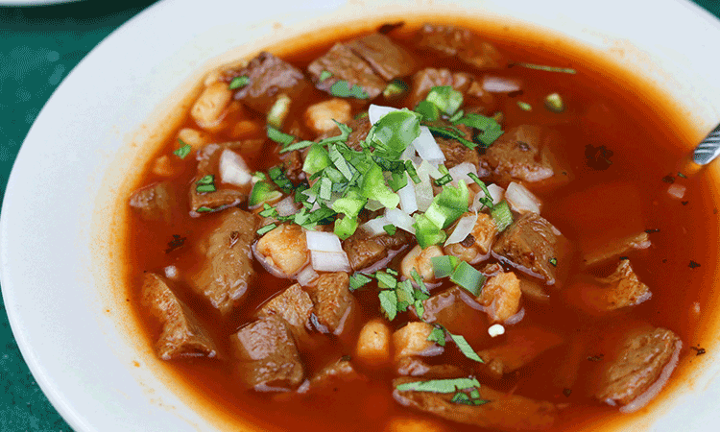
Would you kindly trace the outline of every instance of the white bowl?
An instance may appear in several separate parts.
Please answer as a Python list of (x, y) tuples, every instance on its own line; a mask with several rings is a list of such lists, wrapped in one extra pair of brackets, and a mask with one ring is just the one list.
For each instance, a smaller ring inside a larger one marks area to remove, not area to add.
[[(41, 112), (24, 143), (11, 176), (2, 211), (0, 250), (3, 295), (13, 330), (24, 357), (44, 392), (70, 425), (78, 431), (176, 431), (233, 429), (232, 420), (208, 415), (207, 404), (173, 382), (173, 373), (162, 367), (148, 346), (135, 338), (142, 333), (125, 298), (122, 240), (127, 216), (126, 193), (164, 133), (176, 123), (170, 112), (196, 92), (201, 73), (232, 58), (250, 55), (281, 40), (310, 44), (313, 38), (297, 37), (317, 29), (357, 25), (357, 16), (366, 25), (423, 15), (429, 20), (442, 15), (457, 16), (460, 21), (481, 15), (492, 32), (501, 26), (538, 31), (604, 56), (607, 73), (624, 74), (629, 70), (660, 90), (649, 98), (675, 100), (668, 110), (683, 114), (688, 121), (677, 129), (684, 142), (698, 141), (720, 120), (720, 22), (686, 0), (606, 0), (598, 3), (569, 0), (442, 0), (409, 2), (397, 0), (277, 0), (247, 3), (227, 0), (180, 0), (157, 3), (104, 40), (65, 80)], [(622, 425), (637, 430), (674, 431), (678, 430), (713, 431), (720, 427), (720, 411), (714, 408), (720, 397), (720, 365), (713, 340), (706, 338), (707, 355), (698, 358), (696, 368), (673, 386), (671, 395), (654, 404), (650, 414), (633, 417)]]

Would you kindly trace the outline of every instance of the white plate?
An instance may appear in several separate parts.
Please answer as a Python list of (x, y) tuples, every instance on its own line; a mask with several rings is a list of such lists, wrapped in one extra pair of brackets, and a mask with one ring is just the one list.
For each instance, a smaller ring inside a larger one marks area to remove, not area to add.
[[(257, 42), (234, 51), (236, 55), (253, 53), (260, 46), (335, 22), (338, 26), (358, 16), (404, 15), (401, 11), (425, 12), (430, 16), (444, 10), (484, 10), (486, 15), (513, 15), (506, 21), (514, 25), (527, 21), (556, 30), (556, 36), (577, 38), (589, 51), (606, 51), (616, 60), (656, 83), (676, 99), (693, 125), (698, 139), (720, 120), (720, 26), (717, 20), (686, 0), (631, 1), (582, 2), (566, 0), (444, 0), (408, 2), (398, 0), (298, 1), (267, 0), (251, 4), (230, 0), (176, 0), (156, 4), (120, 28), (97, 47), (69, 75), (43, 109), (23, 145), (10, 178), (2, 211), (0, 250), (3, 295), (13, 331), (26, 361), (46, 395), (71, 426), (79, 431), (169, 431), (209, 430), (223, 426), (222, 419), (211, 422), (200, 414), (203, 406), (167, 382), (170, 377), (148, 349), (132, 340), (139, 333), (123, 294), (122, 252), (118, 241), (126, 208), (117, 193), (125, 190), (148, 150), (137, 144), (152, 139), (151, 129), (141, 127), (149, 118), (159, 119), (191, 88), (199, 70), (217, 62), (218, 56), (249, 41)], [(659, 404), (662, 421), (647, 418), (634, 426), (653, 424), (653, 430), (718, 430), (720, 413), (714, 406), (720, 398), (720, 382), (713, 377), (720, 371), (714, 350), (710, 350), (692, 378), (696, 386), (679, 384), (675, 396)]]

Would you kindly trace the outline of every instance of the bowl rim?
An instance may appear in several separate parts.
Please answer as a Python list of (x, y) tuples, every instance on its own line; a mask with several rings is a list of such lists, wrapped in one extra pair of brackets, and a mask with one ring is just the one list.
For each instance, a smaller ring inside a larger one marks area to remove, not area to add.
[[(28, 322), (28, 305), (23, 304), (23, 284), (28, 282), (36, 285), (40, 282), (19, 271), (26, 269), (18, 260), (33, 258), (23, 247), (17, 230), (29, 226), (16, 211), (35, 223), (39, 218), (28, 216), (42, 208), (35, 198), (29, 201), (24, 197), (30, 169), (38, 170), (37, 159), (55, 156), (66, 168), (82, 161), (82, 155), (72, 151), (64, 155), (42, 147), (48, 128), (59, 126), (54, 118), (61, 109), (87, 116), (95, 108), (104, 106), (93, 97), (66, 106), (70, 92), (78, 89), (100, 62), (106, 61), (111, 52), (127, 52), (129, 46), (143, 52), (143, 59), (158, 54), (137, 38), (148, 35), (154, 26), (172, 24), (197, 5), (190, 0), (181, 0), (174, 2), (165, 1), (154, 4), (127, 22), (92, 50), (66, 78), (43, 108), (28, 134), (15, 162), (7, 187), (0, 220), (0, 264), (2, 292), (12, 330), (24, 359), (43, 391), (63, 417), (76, 430), (101, 430), (98, 426), (109, 417), (88, 419), (88, 414), (79, 408), (76, 396), (70, 397), (48, 364), (54, 359), (37, 345), (42, 327), (54, 324), (46, 321), (42, 326)], [(201, 42), (214, 35), (213, 30), (199, 28), (182, 40), (182, 48), (191, 51), (194, 62), (205, 62), (206, 67), (226, 55), (226, 48), (236, 46), (237, 37), (209, 54), (201, 54)], [(326, 2), (315, 0), (307, 3), (307, 9), (293, 19), (288, 12), (277, 20), (291, 27), (300, 22), (307, 26), (314, 19), (347, 10), (349, 2), (342, 1)], [(660, 0), (653, 6), (695, 17), (695, 22), (713, 30), (720, 41), (720, 21), (698, 6), (686, 0)], [(703, 101), (704, 116), (695, 123), (696, 134), (720, 117), (720, 98)], [(489, 7), (498, 12), (524, 4), (530, 8), (525, 17), (536, 13), (530, 0), (510, 0), (499, 6), (491, 0), (476, 2), (481, 7)], [(144, 114), (125, 123), (142, 129), (155, 105), (166, 99), (167, 92), (149, 94), (153, 106), (139, 111)], [(119, 341), (119, 336), (107, 336), (117, 329), (114, 318), (101, 317), (98, 322), (100, 336)], [(116, 145), (128, 142), (125, 129), (108, 131), (116, 123), (108, 123), (101, 131)], [(68, 281), (91, 283), (67, 271), (60, 272), (56, 264), (45, 261), (40, 265), (61, 274)], [(81, 204), (83, 209), (97, 209), (98, 203), (93, 199), (82, 198), (80, 193), (67, 194)], [(79, 233), (83, 241), (91, 242), (96, 239), (87, 229), (74, 223), (67, 232)], [(91, 169), (83, 172), (89, 181), (97, 181), (106, 187), (107, 176)], [(362, 4), (388, 4), (398, 7), (414, 3), (392, 0), (365, 0)], [(38, 174), (41, 179), (56, 179), (57, 172), (44, 161), (40, 166), (48, 171)], [(295, 11), (288, 0), (265, 2), (267, 7), (282, 6), (288, 11)], [(178, 85), (198, 78), (185, 66), (180, 68), (189, 78), (172, 81)], [(115, 155), (97, 154), (93, 158), (107, 166)], [(576, 14), (570, 0), (547, 0), (545, 6), (567, 4)], [(191, 424), (206, 424), (203, 418), (192, 416), (181, 421)], [(168, 405), (186, 407), (185, 401), (168, 396)], [(106, 299), (88, 298), (82, 303), (98, 307)], [(627, 6), (627, 0), (608, 0), (606, 6)], [(471, 1), (443, 0), (435, 3), (450, 6)], [(59, 142), (72, 143), (72, 133), (62, 133)], [(86, 214), (80, 221), (94, 226), (99, 222)], [(177, 416), (171, 413), (151, 425), (160, 428), (168, 418)], [(70, 270), (84, 269), (88, 262), (74, 262)], [(87, 192), (99, 195), (101, 186), (89, 186)], [(167, 67), (161, 58), (152, 63), (157, 68)], [(131, 79), (142, 80), (140, 71), (131, 72)], [(221, 0), (207, 0), (210, 5), (227, 5)], [(720, 87), (715, 83), (713, 95), (720, 96)], [(73, 241), (58, 234), (50, 239)], [(70, 375), (78, 372), (66, 368), (64, 380)], [(129, 96), (123, 95), (124, 103), (137, 101)], [(63, 229), (63, 224), (52, 223), (52, 228)], [(126, 79), (121, 82), (134, 88), (131, 80)], [(141, 425), (137, 420), (122, 425)], [(69, 337), (58, 329), (57, 335)], [(102, 394), (94, 388), (93, 395)], [(43, 305), (50, 311), (53, 305)], [(195, 63), (190, 70), (199, 69)], [(81, 248), (80, 253), (90, 250)]]

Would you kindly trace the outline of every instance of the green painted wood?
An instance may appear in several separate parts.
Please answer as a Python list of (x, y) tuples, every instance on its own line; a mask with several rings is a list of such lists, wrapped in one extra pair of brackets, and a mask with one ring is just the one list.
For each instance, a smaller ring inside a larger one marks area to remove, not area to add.
[[(120, 25), (156, 0), (127, 0), (121, 1), (87, 0), (68, 4), (39, 7), (0, 7), (0, 200), (2, 199), (9, 174), (21, 144), (42, 107), (62, 80), (93, 47)], [(71, 431), (38, 387), (21, 356), (10, 329), (4, 305), (0, 298), (0, 432), (23, 431)], [(720, 18), (720, 0), (694, 0), (694, 1)]]

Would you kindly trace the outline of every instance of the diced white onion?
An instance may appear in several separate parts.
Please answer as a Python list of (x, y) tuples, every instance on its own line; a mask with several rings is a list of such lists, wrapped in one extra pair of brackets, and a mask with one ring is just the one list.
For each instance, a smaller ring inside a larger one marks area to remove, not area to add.
[(505, 328), (500, 324), (494, 324), (488, 328), (488, 334), (493, 338), (504, 334), (505, 332)]
[(311, 250), (311, 254), (312, 266), (315, 271), (336, 272), (350, 272), (351, 270), (348, 258), (346, 252), (323, 252)]
[(412, 225), (416, 222), (411, 216), (399, 209), (395, 208), (396, 209), (388, 209), (386, 212), (385, 217), (390, 224), (396, 227), (404, 230), (413, 234), (415, 234), (415, 229)]
[(279, 216), (288, 216), (297, 213), (298, 208), (298, 204), (294, 202), (294, 196), (288, 196), (276, 204), (275, 208)]
[(419, 166), (422, 160), (418, 155), (417, 157), (416, 151), (412, 143), (409, 143), (399, 159), (404, 160), (411, 160), (415, 167)]
[(426, 161), (435, 164), (445, 162), (445, 156), (429, 130), (426, 126), (420, 126), (420, 134), (412, 143), (419, 156)]
[(668, 187), (668, 193), (672, 198), (679, 199), (683, 199), (686, 192), (687, 188), (686, 186), (675, 183)]
[(252, 180), (252, 176), (245, 162), (241, 156), (231, 150), (225, 149), (220, 156), (219, 167), (220, 177), (222, 182), (242, 187), (248, 185)]
[(306, 236), (307, 248), (312, 251), (325, 252), (344, 252), (339, 238), (337, 235), (331, 232), (326, 232), (306, 230)]
[(475, 165), (469, 162), (463, 162), (449, 169), (449, 173), (453, 180), (452, 184), (456, 186), (459, 180), (464, 180), (468, 184), (475, 182), (469, 177), (468, 173), (474, 173), (477, 177), (477, 169)]
[(363, 224), (361, 228), (367, 232), (371, 237), (379, 235), (386, 233), (383, 227), (386, 225), (390, 224), (389, 220), (384, 216), (378, 218), (372, 219)]
[(165, 276), (169, 279), (174, 279), (178, 277), (178, 270), (176, 266), (172, 265), (165, 267), (164, 272), (165, 270)]
[(408, 182), (406, 186), (402, 188), (398, 191), (398, 195), (400, 200), (400, 207), (404, 213), (411, 214), (418, 210), (415, 187), (415, 185), (411, 178), (406, 174), (408, 178)]
[(414, 185), (418, 210), (424, 212), (428, 209), (432, 202), (434, 197), (434, 193), (428, 170), (426, 167), (430, 167), (427, 162), (423, 162), (417, 170), (418, 177), (420, 178), (420, 183)]
[(488, 191), (489, 191), (493, 201), (493, 204), (497, 204), (501, 202), (503, 199), (505, 194), (505, 190), (501, 187), (495, 184), (491, 184), (487, 186)]
[(541, 205), (542, 204), (540, 200), (526, 188), (522, 185), (514, 182), (511, 182), (505, 194), (505, 197), (512, 210), (521, 213), (525, 213), (529, 212), (540, 213)]
[[(495, 184), (491, 184), (486, 187), (490, 193), (492, 200), (493, 204), (497, 204), (503, 200), (505, 194), (505, 190)], [(480, 202), (480, 198), (485, 198), (485, 193), (481, 190), (474, 196), (472, 206), (471, 204), (470, 209), (475, 211), (479, 211), (484, 207)]]
[(466, 216), (460, 219), (451, 235), (449, 236), (444, 245), (446, 246), (452, 244), (459, 243), (465, 239), (472, 231), (477, 221), (478, 217), (477, 212), (472, 215)]
[(319, 277), (318, 273), (314, 270), (312, 266), (307, 266), (298, 273), (296, 277), (299, 284), (303, 286), (307, 286), (311, 284)]
[(423, 172), (427, 173), (430, 177), (434, 179), (438, 179), (444, 175), (438, 170), (437, 165), (433, 165), (426, 161), (422, 161), (420, 165), (416, 169), (417, 173)]
[(381, 118), (385, 115), (391, 112), (400, 111), (396, 108), (371, 104), (368, 110), (368, 117), (371, 124), (373, 125)]
[(517, 79), (508, 78), (502, 77), (498, 77), (489, 75), (485, 75), (483, 79), (483, 90), (493, 93), (508, 93), (516, 91), (521, 90), (521, 81)]

